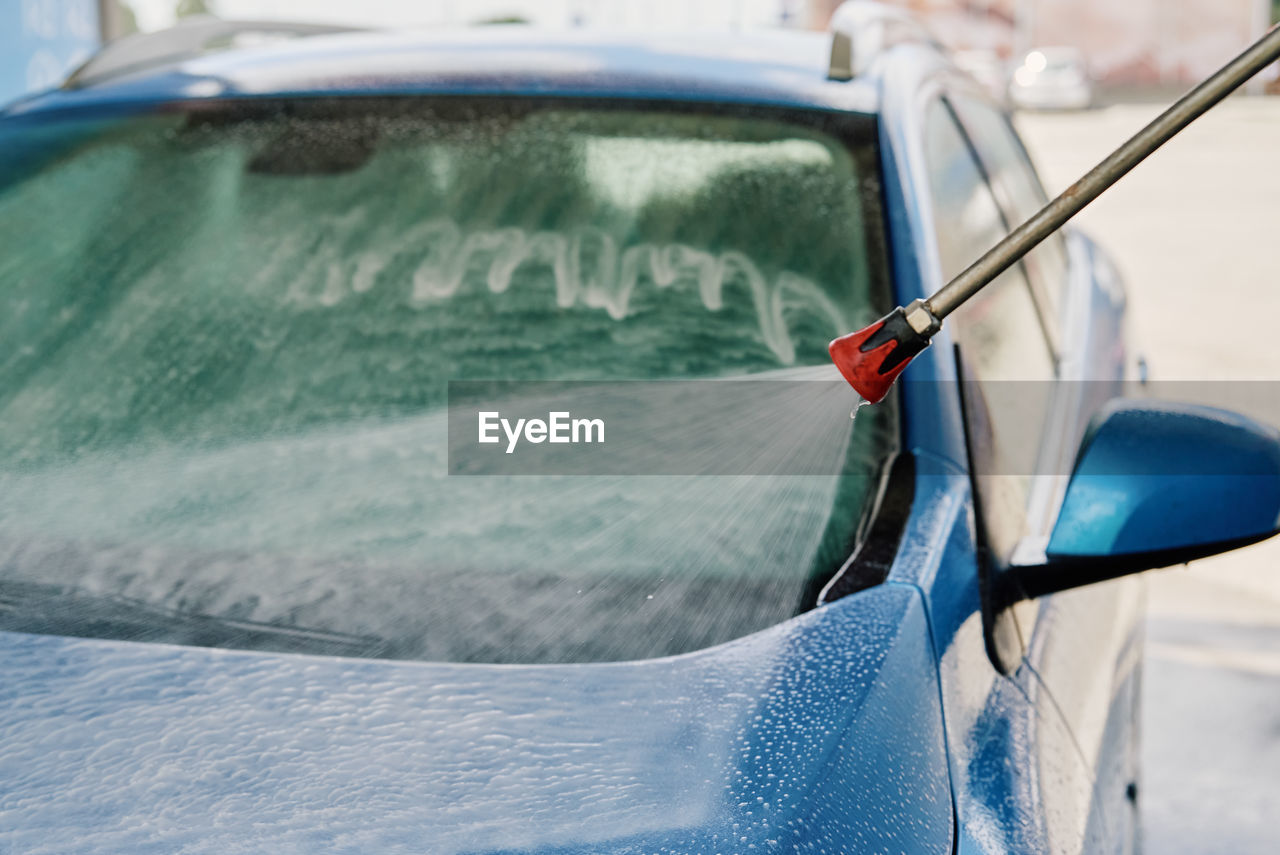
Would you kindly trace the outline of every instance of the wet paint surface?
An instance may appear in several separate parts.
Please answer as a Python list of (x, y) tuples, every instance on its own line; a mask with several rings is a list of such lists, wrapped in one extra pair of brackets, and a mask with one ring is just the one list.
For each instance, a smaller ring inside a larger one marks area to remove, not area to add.
[(949, 852), (950, 810), (938, 700), (920, 599), (909, 587), (885, 586), (729, 645), (674, 659), (615, 665), (487, 667), (352, 661), (0, 634), (0, 661), (7, 675), (0, 693), (0, 844), (22, 852), (312, 852), (646, 851), (697, 852), (793, 850)]

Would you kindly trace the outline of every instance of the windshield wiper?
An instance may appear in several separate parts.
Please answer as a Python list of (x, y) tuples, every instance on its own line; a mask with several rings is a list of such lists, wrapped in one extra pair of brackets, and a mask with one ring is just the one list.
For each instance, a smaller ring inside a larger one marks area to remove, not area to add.
[(380, 638), (292, 626), (284, 626), (173, 610), (121, 595), (90, 593), (74, 587), (6, 580), (0, 582), (0, 630), (5, 631), (99, 639), (161, 643), (191, 646), (381, 659), (390, 653), (390, 644)]

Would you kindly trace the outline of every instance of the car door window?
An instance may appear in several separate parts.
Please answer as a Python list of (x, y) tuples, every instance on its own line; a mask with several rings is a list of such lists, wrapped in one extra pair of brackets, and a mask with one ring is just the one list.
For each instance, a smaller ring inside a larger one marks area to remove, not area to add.
[[(959, 350), (966, 380), (966, 411), (978, 497), (989, 548), (1003, 560), (1026, 529), (1026, 507), (1043, 427), (1044, 402), (1055, 374), (1054, 362), (1024, 268), (1017, 263), (961, 307), (948, 321)], [(942, 278), (951, 279), (1005, 235), (1008, 226), (972, 148), (946, 102), (936, 99), (927, 110), (924, 140)]]
[[(997, 201), (1011, 226), (1016, 226), (1026, 221), (1047, 203), (1048, 198), (1024, 146), (1004, 113), (973, 97), (957, 94), (949, 99), (966, 131), (995, 193)], [(1062, 232), (1053, 232), (1027, 256), (1026, 263), (1034, 295), (1038, 297), (1042, 313), (1055, 318), (1060, 310), (1067, 281), (1067, 252)]]

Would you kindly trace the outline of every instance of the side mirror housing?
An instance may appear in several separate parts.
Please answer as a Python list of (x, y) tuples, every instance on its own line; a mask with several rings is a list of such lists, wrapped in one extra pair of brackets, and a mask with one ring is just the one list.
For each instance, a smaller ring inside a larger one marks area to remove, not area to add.
[(1082, 444), (1059, 515), (1044, 551), (1044, 563), (1008, 568), (1003, 600), (1025, 599), (1145, 570), (1178, 564), (1262, 540), (1280, 531), (1280, 431), (1229, 411), (1201, 406), (1151, 401), (1116, 400), (1096, 416)]

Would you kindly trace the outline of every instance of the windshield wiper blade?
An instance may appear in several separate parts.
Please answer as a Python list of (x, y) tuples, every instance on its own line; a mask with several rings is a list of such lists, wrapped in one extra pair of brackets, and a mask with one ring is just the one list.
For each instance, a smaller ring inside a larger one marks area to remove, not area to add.
[(97, 594), (72, 587), (0, 579), (0, 631), (262, 651), (381, 659), (390, 655), (390, 646), (384, 639), (304, 627), (286, 626), (174, 610), (116, 594)]

